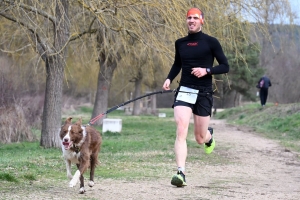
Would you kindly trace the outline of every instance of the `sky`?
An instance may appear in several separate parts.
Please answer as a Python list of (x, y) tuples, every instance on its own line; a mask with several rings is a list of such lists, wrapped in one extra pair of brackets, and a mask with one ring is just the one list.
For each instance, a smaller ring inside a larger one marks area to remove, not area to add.
[[(294, 23), (298, 25), (300, 25), (300, 0), (288, 0), (290, 3), (292, 11), (297, 17), (298, 18), (294, 19)], [(251, 22), (255, 22), (256, 20), (251, 16), (248, 15), (250, 14), (246, 12), (243, 17), (244, 17)], [(275, 19), (274, 23), (277, 24), (275, 23), (281, 24), (279, 23), (284, 23), (288, 24), (290, 23), (289, 19), (284, 20), (286, 21), (282, 21), (282, 19), (281, 19), (277, 18), (279, 19)]]
[(300, 11), (299, 13), (300, 9), (300, 0), (289, 0), (291, 4), (292, 10), (293, 12), (297, 13), (298, 18), (295, 20), (295, 23), (299, 25), (300, 25)]

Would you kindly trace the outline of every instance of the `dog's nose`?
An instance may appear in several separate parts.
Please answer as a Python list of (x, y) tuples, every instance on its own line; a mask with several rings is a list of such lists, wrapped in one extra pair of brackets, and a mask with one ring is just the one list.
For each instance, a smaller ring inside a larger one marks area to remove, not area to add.
[(67, 142), (70, 140), (68, 138), (63, 138), (65, 139), (62, 141)]

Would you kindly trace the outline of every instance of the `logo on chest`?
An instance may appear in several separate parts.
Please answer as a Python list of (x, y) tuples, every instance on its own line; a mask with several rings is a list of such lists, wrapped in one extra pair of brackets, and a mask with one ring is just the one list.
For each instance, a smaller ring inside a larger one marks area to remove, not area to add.
[(186, 44), (188, 45), (186, 46), (198, 46), (198, 42), (190, 42)]

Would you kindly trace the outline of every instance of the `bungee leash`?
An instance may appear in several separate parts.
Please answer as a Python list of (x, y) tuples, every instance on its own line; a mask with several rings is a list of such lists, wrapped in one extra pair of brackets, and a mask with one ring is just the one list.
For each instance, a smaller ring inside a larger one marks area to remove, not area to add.
[[(181, 91), (179, 91), (175, 89), (173, 90), (166, 90), (158, 91), (150, 93), (147, 94), (136, 98), (125, 102), (121, 104), (115, 106), (111, 108), (105, 112), (96, 116), (90, 120), (88, 124), (87, 125), (91, 126), (93, 124), (98, 120), (102, 118), (105, 115), (119, 108), (132, 102), (146, 97), (149, 96), (157, 94), (161, 94), (175, 92), (173, 93), (179, 92), (193, 94), (203, 95), (200, 93), (196, 93)], [(202, 93), (205, 94), (207, 93)]]

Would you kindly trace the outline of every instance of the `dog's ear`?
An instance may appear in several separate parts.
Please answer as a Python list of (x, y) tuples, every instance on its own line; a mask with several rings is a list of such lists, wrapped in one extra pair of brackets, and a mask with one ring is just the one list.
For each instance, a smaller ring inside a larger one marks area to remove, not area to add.
[(69, 124), (73, 122), (70, 121), (72, 121), (72, 117), (68, 117), (65, 122), (65, 124)]
[(77, 122), (74, 124), (81, 126), (82, 124), (82, 118), (79, 118)]

